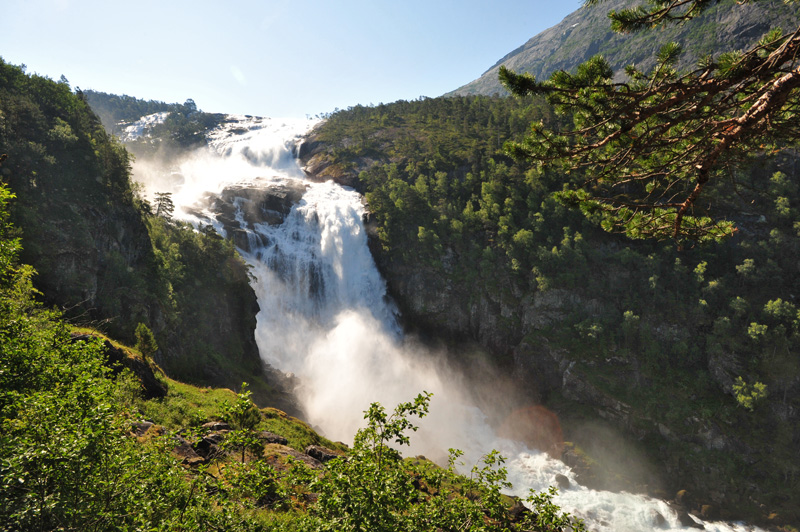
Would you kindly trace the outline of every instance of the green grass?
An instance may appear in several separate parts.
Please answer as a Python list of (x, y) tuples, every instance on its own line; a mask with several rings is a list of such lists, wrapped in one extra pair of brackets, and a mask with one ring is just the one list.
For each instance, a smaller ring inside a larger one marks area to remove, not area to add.
[(233, 402), (236, 398), (234, 392), (228, 389), (220, 388), (204, 388), (178, 382), (167, 377), (161, 377), (168, 387), (168, 393), (164, 398), (141, 401), (137, 405), (144, 418), (170, 429), (175, 429), (199, 425), (208, 421), (219, 418), (221, 414), (220, 408), (224, 401)]
[(258, 427), (261, 430), (266, 430), (280, 435), (289, 440), (288, 446), (302, 452), (310, 445), (318, 445), (337, 450), (344, 450), (347, 448), (344, 444), (331, 441), (321, 436), (308, 425), (302, 421), (274, 408), (266, 408), (261, 409), (263, 420)]

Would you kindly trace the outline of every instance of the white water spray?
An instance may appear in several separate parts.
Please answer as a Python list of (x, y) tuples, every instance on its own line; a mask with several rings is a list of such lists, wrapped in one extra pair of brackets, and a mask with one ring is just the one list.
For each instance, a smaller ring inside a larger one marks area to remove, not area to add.
[[(421, 430), (412, 436), (412, 454), (422, 453), (435, 460), (445, 458), (449, 447), (462, 448), (470, 464), (495, 447), (505, 456), (514, 493), (524, 498), (529, 489), (545, 490), (559, 473), (570, 479), (571, 487), (561, 490), (556, 500), (565, 510), (585, 518), (590, 530), (605, 532), (639, 532), (649, 530), (693, 530), (681, 527), (677, 515), (662, 501), (639, 495), (591, 490), (579, 485), (568, 466), (524, 445), (496, 436), (482, 413), (472, 403), (459, 377), (446, 369), (434, 355), (414, 348), (404, 339), (396, 321), (396, 309), (386, 296), (386, 288), (367, 247), (367, 238), (362, 220), (365, 211), (359, 194), (331, 183), (305, 183), (307, 190), (280, 225), (246, 221), (240, 209), (236, 221), (249, 232), (249, 249), (241, 251), (252, 265), (260, 308), (256, 338), (263, 358), (275, 368), (295, 374), (300, 383), (297, 393), (309, 422), (330, 438), (348, 441), (364, 423), (362, 413), (375, 400), (389, 408), (424, 391), (434, 392), (430, 415), (420, 423)], [(207, 192), (218, 193), (227, 185), (269, 186), (304, 179), (292, 155), (295, 142), (314, 122), (234, 117), (209, 135), (211, 151), (181, 165), (182, 182), (172, 197), (178, 207), (193, 207)], [(707, 531), (759, 530), (739, 524), (704, 523)], [(248, 199), (236, 200), (239, 207)]]

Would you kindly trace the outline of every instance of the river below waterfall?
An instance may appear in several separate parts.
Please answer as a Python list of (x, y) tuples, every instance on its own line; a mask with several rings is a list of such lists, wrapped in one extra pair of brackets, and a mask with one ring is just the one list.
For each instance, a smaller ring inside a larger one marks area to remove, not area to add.
[[(314, 122), (234, 116), (209, 134), (210, 149), (183, 163), (172, 188), (176, 214), (194, 222), (212, 223), (222, 233), (236, 232), (241, 253), (251, 265), (260, 307), (256, 336), (262, 358), (273, 367), (296, 376), (296, 392), (307, 421), (329, 438), (350, 443), (357, 429), (364, 425), (363, 411), (376, 400), (391, 410), (398, 402), (410, 400), (422, 391), (433, 392), (429, 416), (422, 420), (406, 454), (422, 454), (438, 462), (446, 458), (448, 448), (461, 448), (468, 468), (493, 448), (504, 454), (514, 494), (526, 498), (529, 489), (546, 490), (560, 473), (570, 480), (570, 486), (560, 490), (556, 501), (562, 508), (585, 519), (589, 529), (604, 532), (640, 532), (650, 530), (696, 530), (681, 525), (678, 515), (663, 501), (639, 495), (592, 490), (578, 484), (570, 467), (538, 450), (526, 448), (524, 444), (497, 436), (470, 396), (470, 386), (457, 373), (449, 370), (439, 357), (405, 338), (397, 321), (397, 313), (369, 251), (363, 220), (365, 208), (359, 193), (332, 183), (308, 183), (293, 156), (297, 143)], [(251, 218), (253, 194), (234, 195), (224, 216), (210, 207), (227, 186), (229, 190), (277, 189), (299, 191), (299, 202)], [(710, 531), (761, 530), (744, 524), (700, 522), (696, 525)]]

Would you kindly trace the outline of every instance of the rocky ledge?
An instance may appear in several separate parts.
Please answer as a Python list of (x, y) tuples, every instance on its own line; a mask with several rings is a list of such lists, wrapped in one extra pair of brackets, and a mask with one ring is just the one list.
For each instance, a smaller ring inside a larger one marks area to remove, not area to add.
[[(303, 181), (288, 179), (264, 179), (245, 184), (228, 186), (218, 194), (209, 194), (205, 199), (208, 208), (214, 215), (217, 222), (222, 224), (226, 237), (232, 240), (237, 247), (246, 251), (251, 250), (251, 238), (259, 238), (252, 230), (256, 224), (280, 225), (291, 211), (292, 207), (300, 201), (308, 187)], [(203, 218), (208, 218), (200, 209), (196, 209), (192, 213)]]

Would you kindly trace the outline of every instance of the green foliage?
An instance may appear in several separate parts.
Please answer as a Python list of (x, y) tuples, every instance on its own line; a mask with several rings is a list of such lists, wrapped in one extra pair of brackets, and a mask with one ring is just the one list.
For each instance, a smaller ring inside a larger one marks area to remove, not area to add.
[(162, 217), (168, 220), (171, 219), (174, 209), (174, 204), (171, 198), (172, 194), (168, 192), (155, 192), (155, 211), (154, 215), (158, 217)]
[[(632, 64), (625, 69), (627, 78), (615, 84), (614, 73), (605, 59), (598, 55), (578, 67), (574, 75), (560, 70), (543, 83), (528, 74), (516, 74), (501, 66), (500, 80), (513, 94), (545, 96), (557, 112), (573, 118), (571, 126), (556, 128), (534, 121), (526, 139), (507, 143), (508, 154), (554, 170), (584, 177), (565, 180), (565, 188), (558, 196), (565, 204), (577, 207), (607, 231), (621, 232), (632, 238), (671, 238), (676, 240), (715, 241), (734, 235), (734, 222), (709, 215), (698, 200), (709, 182), (732, 176), (746, 164), (752, 154), (780, 150), (793, 143), (797, 125), (792, 109), (798, 104), (800, 81), (794, 49), (800, 42), (800, 36), (773, 31), (747, 51), (728, 51), (713, 59), (704, 59), (694, 70), (681, 74), (674, 67), (682, 51), (677, 43), (665, 44), (655, 56), (655, 66), (645, 73)], [(649, 7), (637, 6), (609, 13), (615, 32), (630, 32), (693, 19), (715, 1), (664, 2), (648, 0)], [(783, 216), (789, 215), (785, 200), (777, 205)], [(730, 4), (723, 9), (738, 9)]]
[[(255, 296), (249, 284), (250, 279), (247, 265), (236, 251), (232, 242), (221, 238), (210, 226), (196, 230), (189, 224), (168, 220), (161, 216), (151, 216), (146, 220), (153, 249), (155, 271), (153, 276), (157, 282), (159, 302), (169, 330), (173, 331), (169, 343), (161, 342), (161, 347), (170, 349), (170, 355), (159, 361), (167, 373), (193, 383), (233, 386), (261, 373), (261, 364), (253, 338), (255, 326)], [(261, 399), (266, 398), (263, 383), (259, 389), (253, 388)], [(226, 375), (226, 379), (221, 381), (213, 373)], [(212, 323), (218, 324), (213, 329), (208, 325)], [(217, 331), (230, 331), (222, 335)]]
[[(26, 75), (23, 69), (0, 61), (0, 154), (9, 154), (2, 167), (2, 178), (18, 197), (11, 212), (14, 223), (27, 239), (21, 260), (37, 268), (36, 286), (49, 304), (68, 309), (66, 317), (81, 325), (88, 325), (129, 344), (136, 343), (136, 324), (146, 324), (158, 340), (157, 360), (171, 375), (199, 383), (234, 386), (247, 377), (260, 401), (275, 394), (261, 377), (261, 365), (253, 335), (256, 303), (244, 262), (238, 256), (233, 246), (208, 231), (201, 233), (184, 224), (168, 223), (173, 207), (168, 193), (157, 198), (155, 219), (131, 182), (131, 156), (114, 135), (108, 134), (87, 104), (87, 95), (43, 77)], [(192, 101), (166, 109), (188, 125), (181, 138), (178, 126), (167, 131), (179, 145), (183, 137), (191, 145), (213, 119), (198, 111)], [(113, 100), (122, 107), (141, 110), (130, 98)]]
[(250, 431), (254, 429), (261, 419), (258, 408), (252, 401), (251, 397), (252, 393), (248, 389), (247, 383), (242, 383), (241, 392), (237, 394), (235, 402), (231, 403), (225, 400), (221, 408), (222, 410), (223, 419), (228, 422), (236, 429), (241, 430)]
[(135, 333), (135, 337), (136, 341), (135, 348), (142, 354), (145, 359), (152, 358), (158, 349), (158, 345), (152, 332), (144, 323), (139, 323), (136, 328)]
[(167, 437), (141, 444), (128, 435), (129, 420), (126, 412), (132, 402), (130, 377), (114, 382), (105, 363), (101, 341), (74, 341), (56, 312), (44, 310), (35, 300), (31, 280), (32, 270), (16, 263), (19, 241), (10, 237), (6, 206), (11, 194), (0, 184), (0, 248), (3, 260), (0, 276), (0, 488), (0, 530), (41, 530), (210, 529), (242, 530), (251, 528), (247, 520), (228, 520), (237, 512), (225, 501), (214, 502), (202, 495), (170, 452), (173, 444)]
[(733, 390), (737, 403), (742, 407), (752, 412), (760, 402), (762, 402), (767, 396), (767, 389), (766, 385), (760, 382), (755, 382), (751, 384), (746, 383), (739, 375), (736, 379), (733, 385)]
[(86, 103), (81, 93), (73, 94), (66, 83), (57, 83), (45, 77), (26, 75), (23, 70), (0, 60), (0, 153), (10, 154), (3, 166), (3, 179), (17, 196), (12, 212), (14, 222), (25, 234), (27, 244), (23, 253), (23, 261), (34, 265), (39, 272), (37, 283), (51, 301), (57, 300), (70, 309), (72, 316), (82, 315), (84, 320), (120, 317), (127, 327), (113, 321), (107, 326), (116, 335), (131, 340), (133, 325), (143, 317), (152, 292), (143, 274), (147, 269), (147, 256), (138, 252), (137, 236), (146, 236), (136, 205), (129, 177), (131, 158), (115, 137), (108, 135)]
[[(166, 122), (158, 126), (152, 134), (161, 138), (161, 142), (165, 141), (170, 148), (189, 147), (204, 144), (205, 140), (200, 133), (216, 124), (222, 116), (200, 112), (191, 98), (182, 104), (140, 99), (125, 95), (121, 96), (90, 90), (83, 93), (87, 101), (95, 111), (108, 131), (114, 133), (120, 133), (122, 125), (135, 121), (144, 116), (160, 112), (169, 113)], [(141, 150), (154, 149), (145, 147), (145, 143), (140, 143), (137, 147)]]
[(402, 403), (389, 415), (381, 405), (374, 403), (366, 413), (367, 427), (358, 431), (352, 448), (347, 456), (329, 462), (326, 472), (311, 483), (311, 488), (319, 494), (318, 503), (311, 508), (311, 518), (306, 524), (308, 530), (419, 532), (437, 530), (488, 531), (500, 530), (515, 531), (529, 530), (540, 531), (570, 530), (577, 532), (585, 530), (582, 522), (563, 512), (551, 500), (555, 490), (546, 495), (532, 493), (528, 501), (534, 510), (517, 519), (511, 516), (509, 499), (501, 495), (501, 490), (510, 488), (501, 456), (494, 450), (484, 457), (481, 466), (474, 466), (469, 477), (456, 474), (454, 467), (461, 452), (451, 449), (450, 468), (442, 469), (417, 460), (403, 460), (399, 450), (393, 446), (409, 445), (408, 431), (415, 431), (417, 427), (409, 420), (409, 416), (421, 417), (427, 414), (430, 394), (424, 392), (410, 402)]
[(314, 510), (321, 521), (319, 530), (358, 531), (398, 531), (406, 529), (407, 513), (416, 498), (416, 492), (410, 476), (403, 470), (401, 453), (388, 444), (407, 445), (410, 441), (405, 431), (417, 429), (406, 416), (412, 415), (423, 416), (427, 413), (430, 394), (418, 395), (413, 402), (400, 404), (389, 416), (380, 404), (373, 404), (364, 416), (368, 421), (367, 428), (359, 430), (355, 437), (353, 448), (346, 459), (336, 459), (330, 463), (327, 475), (310, 487), (319, 494), (319, 501)]
[(242, 383), (241, 392), (237, 394), (236, 401), (230, 403), (226, 400), (221, 407), (223, 419), (229, 422), (235, 430), (226, 435), (225, 448), (239, 449), (241, 453), (241, 462), (245, 461), (246, 451), (256, 452), (260, 451), (262, 446), (254, 433), (255, 428), (261, 420), (261, 414), (258, 408), (251, 400), (252, 393), (247, 389), (247, 383)]

